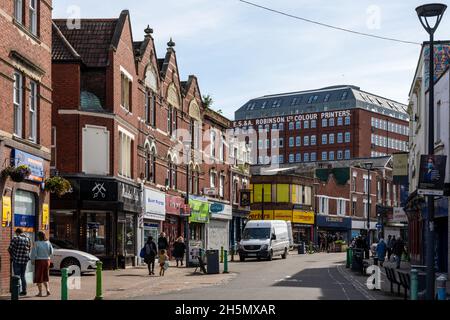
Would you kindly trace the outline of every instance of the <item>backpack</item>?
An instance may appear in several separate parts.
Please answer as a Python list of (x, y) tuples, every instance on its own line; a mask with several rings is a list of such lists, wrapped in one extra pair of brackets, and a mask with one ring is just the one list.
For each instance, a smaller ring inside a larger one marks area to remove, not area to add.
[(140, 251), (140, 258), (145, 258), (146, 254), (146, 247), (144, 246)]

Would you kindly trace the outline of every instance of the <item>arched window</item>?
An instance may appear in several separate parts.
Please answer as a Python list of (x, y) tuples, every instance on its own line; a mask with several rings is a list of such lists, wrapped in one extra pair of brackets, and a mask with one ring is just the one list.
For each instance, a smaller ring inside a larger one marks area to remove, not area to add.
[(145, 177), (148, 182), (155, 183), (156, 169), (156, 151), (154, 147), (150, 148), (148, 145), (146, 149), (145, 171)]
[(191, 163), (190, 167), (190, 171), (189, 188), (190, 193), (195, 195), (199, 195), (199, 176), (200, 170), (198, 165), (192, 165)]
[(170, 188), (175, 189), (177, 188), (177, 171), (176, 158), (169, 155), (168, 168), (167, 173), (166, 186)]
[(150, 64), (147, 68), (145, 75), (145, 84), (146, 88), (145, 97), (145, 120), (148, 125), (155, 127), (156, 125), (156, 100), (157, 84), (157, 80), (156, 73)]

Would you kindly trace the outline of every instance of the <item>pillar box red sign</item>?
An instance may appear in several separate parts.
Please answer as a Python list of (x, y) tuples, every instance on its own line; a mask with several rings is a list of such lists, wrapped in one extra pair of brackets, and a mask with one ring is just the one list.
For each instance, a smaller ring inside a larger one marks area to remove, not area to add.
[(166, 195), (166, 213), (168, 214), (180, 216), (180, 210), (185, 207), (184, 203), (184, 199), (178, 196)]

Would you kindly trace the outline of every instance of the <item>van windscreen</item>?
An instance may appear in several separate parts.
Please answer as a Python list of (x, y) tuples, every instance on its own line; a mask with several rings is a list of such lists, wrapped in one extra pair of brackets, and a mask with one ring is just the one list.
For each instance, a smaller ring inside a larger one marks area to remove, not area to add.
[(269, 239), (270, 237), (270, 233), (271, 229), (269, 228), (246, 228), (243, 233), (243, 238), (244, 240), (255, 239)]

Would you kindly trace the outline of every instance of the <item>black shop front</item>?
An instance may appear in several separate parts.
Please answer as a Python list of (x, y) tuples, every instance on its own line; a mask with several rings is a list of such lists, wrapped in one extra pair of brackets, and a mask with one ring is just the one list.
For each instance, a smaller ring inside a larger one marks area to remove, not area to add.
[(102, 260), (105, 269), (125, 268), (129, 266), (135, 266), (137, 262), (137, 228), (138, 218), (141, 213), (140, 192), (139, 185), (113, 178), (83, 178), (65, 177), (71, 182), (73, 192), (60, 198), (52, 196), (52, 208), (50, 216), (50, 238), (60, 245), (91, 253)]

